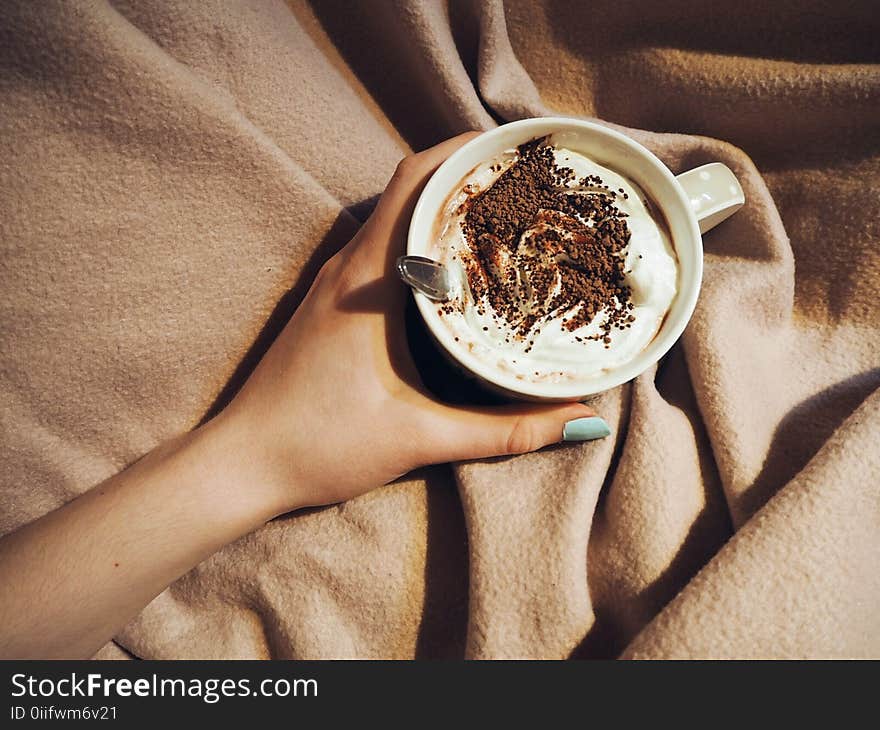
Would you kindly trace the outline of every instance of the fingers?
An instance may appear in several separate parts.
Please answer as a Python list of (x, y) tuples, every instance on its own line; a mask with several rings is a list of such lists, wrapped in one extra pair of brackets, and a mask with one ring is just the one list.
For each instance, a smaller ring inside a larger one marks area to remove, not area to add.
[(426, 461), (435, 462), (464, 460), (530, 452), (564, 440), (573, 441), (595, 440), (610, 435), (610, 427), (592, 408), (580, 403), (549, 405), (515, 405), (492, 408), (456, 408), (435, 402), (431, 407), (424, 433), (426, 434)]
[(468, 141), (479, 135), (479, 132), (468, 132), (445, 141), (422, 152), (406, 157), (401, 161), (375, 209), (358, 239), (358, 264), (369, 269), (371, 274), (380, 275), (385, 272), (391, 261), (404, 252), (407, 231), (412, 213), (420, 193), (427, 181), (440, 164)]
[(477, 132), (469, 132), (454, 137), (421, 152), (405, 157), (399, 164), (373, 214), (372, 219), (377, 227), (377, 231), (387, 230), (402, 215), (408, 219), (410, 217), (418, 195), (431, 175), (446, 159), (467, 142), (480, 134)]

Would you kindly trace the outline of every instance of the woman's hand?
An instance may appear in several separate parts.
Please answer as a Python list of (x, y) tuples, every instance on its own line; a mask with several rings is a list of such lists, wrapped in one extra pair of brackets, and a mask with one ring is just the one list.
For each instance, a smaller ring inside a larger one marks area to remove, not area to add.
[(470, 132), (402, 160), (374, 212), (355, 238), (323, 267), (305, 299), (235, 399), (218, 418), (229, 439), (247, 445), (252, 455), (255, 488), (264, 490), (275, 512), (344, 501), (384, 484), (417, 467), (433, 463), (527, 452), (562, 440), (566, 422), (596, 414), (583, 404), (505, 406), (498, 408), (460, 408), (437, 402), (423, 386), (408, 351), (403, 315), (409, 290), (396, 278), (395, 261), (404, 251), (409, 222), (417, 197), (430, 175), (450, 154), (476, 134)]
[[(58, 509), (0, 539), (0, 658), (90, 657), (169, 584), (224, 545), (253, 530), (275, 515), (298, 508), (342, 501), (386, 483), (416, 467), (430, 463), (529, 451), (561, 439), (565, 422), (594, 414), (584, 405), (512, 406), (498, 409), (456, 408), (435, 401), (425, 392), (408, 352), (403, 321), (406, 291), (393, 272), (393, 263), (401, 250), (414, 201), (430, 172), (466, 139), (465, 135), (403, 161), (370, 220), (350, 243), (324, 266), (307, 297), (235, 399), (221, 414), (198, 429), (163, 444), (135, 464)], [(571, 438), (588, 438), (590, 430), (576, 427), (568, 429)]]

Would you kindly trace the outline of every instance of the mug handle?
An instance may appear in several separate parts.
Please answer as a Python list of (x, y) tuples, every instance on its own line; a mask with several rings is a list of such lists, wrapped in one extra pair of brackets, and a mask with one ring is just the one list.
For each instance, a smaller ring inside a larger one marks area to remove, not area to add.
[(676, 180), (680, 184), (691, 203), (692, 209), (697, 219), (701, 233), (705, 233), (737, 211), (744, 205), (745, 200), (743, 191), (733, 172), (724, 163), (714, 162), (693, 169), (676, 176)]

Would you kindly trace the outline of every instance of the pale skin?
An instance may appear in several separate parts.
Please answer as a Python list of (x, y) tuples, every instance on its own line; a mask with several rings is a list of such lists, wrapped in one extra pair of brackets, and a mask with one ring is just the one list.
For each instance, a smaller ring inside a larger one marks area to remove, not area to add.
[(565, 422), (596, 414), (582, 403), (469, 408), (455, 407), (439, 402), (424, 388), (408, 352), (403, 323), (406, 290), (393, 274), (393, 262), (404, 249), (405, 234), (416, 198), (433, 169), (473, 135), (468, 133), (402, 160), (370, 219), (348, 245), (324, 265), (305, 299), (231, 404), (205, 425), (165, 443), (128, 468), (60, 508), (0, 539), (0, 658), (88, 658), (119, 632), (137, 613), (172, 582), (226, 544), (254, 530), (278, 515), (307, 507), (332, 504), (355, 498), (422, 465), (529, 452), (560, 441)]

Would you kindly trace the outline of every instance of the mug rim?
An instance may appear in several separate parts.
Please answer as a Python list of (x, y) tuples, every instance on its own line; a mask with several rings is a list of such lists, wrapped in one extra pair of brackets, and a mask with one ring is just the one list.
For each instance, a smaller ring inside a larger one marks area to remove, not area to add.
[[(504, 131), (523, 129), (522, 143), (539, 134), (550, 134), (571, 130), (581, 130), (613, 139), (638, 156), (636, 165), (649, 164), (665, 179), (688, 223), (690, 238), (693, 243), (693, 274), (689, 281), (683, 281), (679, 265), (678, 318), (671, 322), (669, 312), (651, 342), (635, 357), (619, 366), (597, 376), (568, 383), (538, 383), (509, 375), (455, 347), (451, 331), (445, 327), (436, 311), (436, 303), (418, 291), (413, 292), (420, 315), (432, 336), (457, 365), (493, 388), (519, 399), (547, 401), (577, 401), (610, 390), (639, 376), (662, 358), (678, 340), (691, 319), (702, 283), (703, 263), (702, 239), (697, 219), (686, 193), (669, 168), (647, 148), (621, 132), (597, 123), (575, 118), (552, 116), (531, 118), (503, 124), (470, 140), (457, 150), (435, 170), (422, 191), (414, 208), (407, 236), (407, 255), (424, 255), (427, 250), (416, 238), (424, 216), (431, 212), (431, 226), (453, 187), (437, 190), (443, 172), (459, 164), (462, 159), (472, 156), (476, 147)], [(652, 194), (651, 199), (669, 221), (668, 204), (662, 204)], [(527, 130), (547, 127), (558, 124), (558, 129), (530, 134)], [(680, 260), (679, 243), (670, 231), (671, 244)], [(485, 159), (473, 157), (472, 164), (480, 164)], [(628, 169), (619, 169), (620, 174), (628, 175)], [(432, 212), (425, 209), (432, 205), (437, 208)]]

